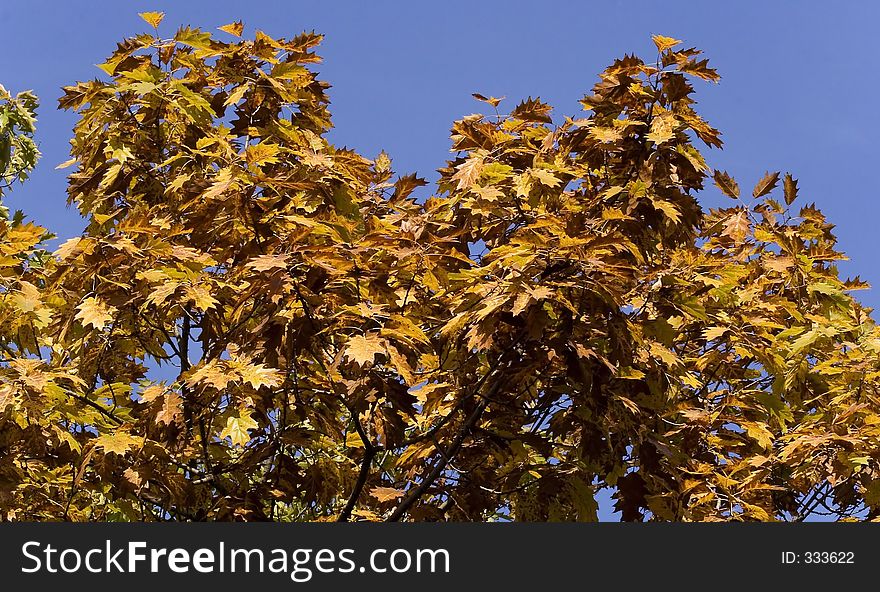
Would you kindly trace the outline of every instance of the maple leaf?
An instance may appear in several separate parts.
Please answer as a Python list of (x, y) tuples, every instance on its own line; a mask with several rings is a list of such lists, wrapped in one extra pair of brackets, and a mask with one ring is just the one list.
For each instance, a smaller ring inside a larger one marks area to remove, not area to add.
[(183, 27), (175, 34), (174, 39), (178, 42), (187, 45), (196, 49), (207, 50), (211, 50), (211, 38), (210, 33), (204, 32), (197, 28)]
[(714, 181), (717, 187), (726, 195), (734, 199), (738, 199), (740, 195), (740, 190), (738, 185), (734, 179), (727, 173), (723, 171), (715, 170), (713, 176)]
[(704, 330), (703, 335), (706, 340), (713, 340), (718, 339), (728, 332), (728, 328), (719, 326), (720, 327), (709, 327)]
[(241, 380), (250, 384), (253, 388), (257, 389), (264, 386), (269, 387), (275, 387), (281, 384), (283, 380), (280, 372), (274, 369), (266, 367), (262, 364), (249, 363), (244, 366), (239, 368), (238, 371)]
[(158, 28), (165, 16), (165, 12), (142, 12), (137, 14), (147, 23), (154, 28)]
[(472, 93), (472, 95), (476, 100), (490, 104), (493, 108), (497, 107), (500, 103), (505, 97), (497, 98), (493, 96), (491, 97), (487, 97), (479, 93)]
[(140, 394), (140, 397), (146, 404), (155, 400), (159, 397), (164, 395), (166, 391), (166, 387), (162, 384), (153, 384), (143, 390)]
[(123, 455), (134, 447), (141, 443), (141, 439), (135, 437), (130, 434), (123, 431), (117, 431), (111, 434), (105, 434), (100, 436), (94, 440), (94, 445), (103, 449), (105, 453), (113, 453), (119, 455)]
[(241, 20), (218, 27), (219, 30), (240, 38), (242, 35), (244, 29), (243, 24)]
[(280, 147), (276, 144), (265, 142), (261, 142), (254, 145), (248, 146), (245, 151), (245, 159), (249, 164), (256, 165), (270, 164), (280, 162), (276, 155), (279, 153)]
[(287, 269), (289, 262), (289, 256), (284, 254), (269, 254), (256, 257), (250, 260), (247, 264), (248, 267), (259, 272), (275, 269)]
[(405, 493), (404, 491), (388, 487), (375, 487), (370, 490), (370, 494), (381, 503), (391, 501), (402, 497)]
[(678, 122), (673, 113), (669, 111), (663, 111), (653, 118), (651, 124), (650, 131), (645, 137), (649, 140), (655, 142), (655, 144), (660, 145), (674, 138)]
[(653, 35), (652, 40), (657, 48), (658, 52), (663, 52), (682, 43), (682, 41), (669, 37), (661, 35)]
[(250, 442), (250, 437), (248, 430), (259, 428), (259, 424), (247, 413), (242, 415), (228, 417), (226, 425), (219, 435), (221, 439), (229, 438), (234, 446), (243, 446)]
[(219, 301), (211, 294), (208, 288), (202, 285), (198, 285), (194, 286), (188, 286), (186, 289), (186, 293), (189, 300), (193, 303), (197, 310), (204, 312), (213, 308), (219, 305)]
[(779, 178), (779, 172), (769, 173), (768, 171), (756, 185), (752, 194), (754, 198), (759, 198), (771, 192), (777, 185)]
[(392, 162), (388, 154), (384, 150), (380, 152), (380, 153), (374, 161), (374, 166), (377, 172), (383, 173), (391, 170), (391, 166)]
[(623, 135), (620, 130), (612, 127), (592, 126), (589, 131), (590, 136), (594, 138), (600, 142), (607, 143), (615, 142), (622, 139)]
[(474, 185), (479, 178), (484, 166), (484, 157), (475, 155), (470, 157), (464, 162), (457, 166), (458, 172), (450, 179), (458, 182), (457, 189), (462, 190), (467, 189)]
[(477, 186), (471, 188), (471, 191), (482, 199), (489, 201), (496, 201), (504, 197), (503, 192), (495, 186), (481, 187)]
[(81, 237), (76, 237), (67, 240), (60, 245), (53, 254), (57, 257), (63, 260), (75, 254), (78, 250), (79, 245), (82, 241)]
[(560, 184), (560, 180), (551, 172), (545, 169), (533, 168), (528, 171), (530, 176), (537, 180), (542, 184), (549, 187), (555, 187)]
[(784, 256), (779, 257), (765, 258), (763, 262), (764, 266), (768, 269), (779, 272), (785, 272), (791, 269), (795, 265), (795, 261), (792, 257)]
[(116, 312), (116, 308), (105, 303), (94, 297), (89, 297), (82, 301), (77, 307), (78, 312), (75, 316), (76, 319), (81, 321), (84, 327), (91, 326), (98, 330), (103, 330), (106, 325), (112, 320)]
[(363, 367), (366, 363), (373, 363), (376, 355), (386, 353), (386, 341), (380, 338), (374, 333), (369, 333), (365, 335), (357, 335), (349, 339), (347, 346), (344, 352), (345, 357)]
[(548, 123), (553, 123), (550, 114), (552, 107), (540, 101), (540, 99), (533, 99), (529, 97), (516, 106), (511, 113), (511, 117), (529, 122)]
[(410, 174), (399, 178), (394, 184), (395, 190), (391, 198), (393, 200), (400, 200), (408, 198), (416, 188), (427, 185), (427, 181), (424, 179), (419, 177), (415, 174)]
[(728, 217), (723, 226), (722, 235), (727, 236), (736, 241), (741, 241), (745, 239), (749, 232), (749, 223), (748, 212), (744, 209), (738, 209), (732, 215)]
[(790, 206), (796, 200), (798, 191), (797, 180), (793, 178), (791, 174), (787, 173), (784, 177), (783, 185), (784, 187), (784, 200), (786, 204)]
[(156, 416), (156, 421), (168, 425), (174, 423), (178, 418), (182, 416), (183, 410), (183, 399), (175, 392), (165, 392), (163, 404), (161, 410)]
[(18, 290), (13, 293), (13, 301), (15, 305), (20, 311), (25, 313), (34, 311), (42, 306), (40, 291), (36, 286), (26, 281), (22, 281)]
[(207, 384), (219, 390), (223, 390), (235, 379), (235, 375), (231, 374), (226, 368), (221, 366), (215, 359), (198, 368), (190, 374), (186, 381), (188, 385)]

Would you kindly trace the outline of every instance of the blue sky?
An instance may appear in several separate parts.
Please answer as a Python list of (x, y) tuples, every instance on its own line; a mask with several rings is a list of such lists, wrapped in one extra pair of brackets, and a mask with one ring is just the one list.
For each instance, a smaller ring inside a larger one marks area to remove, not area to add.
[[(326, 34), (320, 75), (332, 84), (333, 141), (372, 156), (386, 149), (400, 174), (415, 171), (432, 180), (448, 154), (451, 121), (481, 108), (469, 94), (506, 95), (508, 108), (531, 94), (554, 105), (557, 117), (578, 113), (577, 101), (592, 87), (598, 73), (616, 57), (633, 52), (652, 58), (651, 34), (671, 35), (703, 50), (723, 78), (718, 85), (696, 83), (700, 112), (724, 133), (725, 149), (705, 152), (711, 166), (730, 171), (744, 188), (752, 186), (765, 170), (791, 171), (799, 180), (801, 200), (816, 203), (836, 225), (841, 248), (851, 257), (842, 270), (879, 286), (880, 202), (876, 197), (880, 119), (873, 111), (880, 88), (876, 27), (880, 19), (880, 3), (865, 1), (832, 4), (812, 1), (712, 2), (669, 0), (501, 2), (445, 0), (441, 2), (228, 0), (146, 1), (95, 0), (89, 1), (32, 0), (0, 3), (0, 82), (13, 92), (32, 88), (41, 98), (38, 139), (44, 158), (28, 184), (13, 191), (6, 201), (65, 239), (81, 232), (79, 215), (65, 206), (65, 172), (53, 168), (67, 159), (68, 141), (76, 115), (54, 110), (60, 87), (101, 74), (93, 65), (104, 61), (121, 38), (148, 30), (136, 13), (153, 9), (167, 12), (159, 33), (170, 36), (181, 23), (210, 29), (242, 18), (248, 35), (258, 28), (278, 37), (313, 29)], [(862, 300), (873, 307), (880, 303), (880, 290), (861, 292)], [(708, 190), (703, 203), (708, 206), (723, 203), (717, 192)]]

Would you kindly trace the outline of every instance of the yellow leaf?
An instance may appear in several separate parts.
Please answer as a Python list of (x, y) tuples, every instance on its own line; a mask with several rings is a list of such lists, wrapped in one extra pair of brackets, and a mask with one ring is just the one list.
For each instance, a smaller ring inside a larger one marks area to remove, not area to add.
[(748, 235), (750, 227), (749, 223), (748, 214), (745, 209), (739, 209), (725, 221), (721, 234), (729, 237), (737, 241), (743, 241)]
[(517, 316), (523, 312), (527, 307), (531, 301), (532, 297), (528, 292), (522, 292), (517, 295), (515, 300), (511, 309), (511, 313), (515, 316)]
[(749, 436), (755, 440), (762, 448), (769, 449), (772, 445), (774, 437), (772, 432), (767, 428), (766, 424), (755, 422), (746, 422), (744, 421), (740, 423)]
[(141, 12), (143, 13), (138, 13), (140, 17), (154, 28), (157, 28), (164, 18), (165, 14), (164, 12)]
[(491, 186), (485, 187), (472, 187), (471, 191), (487, 201), (496, 201), (505, 196), (497, 187)]
[(248, 414), (235, 417), (235, 416), (227, 418), (227, 424), (220, 435), (221, 439), (229, 437), (235, 446), (243, 446), (250, 441), (249, 429), (255, 429), (259, 427), (256, 421)]
[(344, 354), (346, 358), (362, 366), (368, 363), (373, 363), (376, 354), (385, 353), (385, 340), (379, 338), (376, 334), (372, 333), (371, 334), (354, 336), (349, 341)]
[(266, 367), (262, 364), (249, 364), (239, 369), (239, 374), (242, 381), (250, 384), (253, 388), (257, 389), (263, 386), (272, 387), (278, 386), (282, 381), (282, 376), (276, 369)]
[(617, 129), (597, 126), (590, 129), (589, 135), (593, 137), (597, 140), (604, 143), (618, 141), (623, 137), (620, 131)]
[(660, 145), (674, 138), (678, 122), (674, 115), (671, 111), (664, 110), (654, 116), (651, 123), (650, 132), (646, 135), (646, 139), (654, 142), (655, 144)]
[(116, 308), (102, 302), (94, 297), (88, 297), (77, 308), (78, 312), (74, 318), (81, 321), (84, 327), (90, 325), (96, 329), (103, 330), (107, 323), (113, 319), (113, 315), (116, 311)]
[(617, 372), (617, 378), (624, 379), (631, 379), (635, 380), (642, 379), (646, 376), (642, 371), (629, 367), (620, 367)]
[(55, 167), (55, 170), (58, 170), (66, 168), (78, 162), (78, 159), (74, 158), (72, 158), (60, 164)]
[(482, 156), (474, 155), (464, 162), (457, 166), (458, 171), (450, 179), (458, 182), (457, 187), (460, 190), (467, 189), (474, 185), (479, 178), (484, 165), (484, 159)]
[(514, 187), (517, 197), (528, 197), (531, 191), (533, 184), (533, 178), (529, 175), (525, 173), (517, 175), (514, 179)]
[(223, 194), (233, 183), (232, 170), (229, 168), (224, 168), (218, 172), (211, 187), (202, 196), (202, 198), (207, 201)]
[(288, 265), (288, 256), (282, 254), (280, 255), (268, 254), (256, 257), (250, 260), (246, 266), (249, 268), (259, 272), (275, 269), (286, 269)]
[(795, 264), (794, 258), (786, 256), (778, 256), (771, 258), (765, 256), (761, 259), (764, 265), (767, 269), (782, 273), (787, 271), (792, 268)]
[(239, 21), (218, 27), (218, 29), (222, 31), (232, 35), (236, 37), (241, 37), (243, 32), (243, 23), (239, 19)]
[(197, 285), (195, 286), (186, 287), (186, 294), (189, 300), (191, 300), (197, 309), (203, 312), (211, 309), (217, 306), (219, 302), (204, 285)]
[(670, 366), (676, 366), (680, 364), (680, 360), (676, 354), (665, 347), (657, 343), (651, 343), (649, 350), (653, 356), (659, 359), (666, 364)]
[(246, 161), (250, 164), (256, 165), (277, 163), (279, 161), (276, 156), (279, 151), (279, 145), (265, 142), (263, 142), (250, 146), (246, 150), (245, 155)]
[(640, 414), (640, 409), (636, 403), (626, 397), (619, 395), (615, 396), (616, 400), (620, 401), (628, 410), (635, 414)]
[(753, 191), (753, 197), (758, 198), (768, 194), (776, 187), (779, 179), (779, 172), (770, 173), (768, 171), (756, 185)]
[(25, 313), (34, 311), (42, 306), (39, 289), (29, 282), (23, 281), (20, 284), (20, 289), (13, 294), (13, 301), (15, 305), (20, 311)]
[(493, 96), (487, 97), (479, 93), (472, 93), (472, 95), (476, 100), (490, 104), (493, 108), (497, 107), (500, 103), (505, 97), (497, 98)]
[(191, 385), (195, 385), (201, 383), (207, 384), (219, 390), (223, 390), (236, 378), (224, 369), (219, 367), (215, 361), (211, 361), (195, 371), (187, 378), (186, 382)]
[(560, 180), (548, 170), (544, 169), (529, 169), (529, 175), (540, 182), (542, 184), (549, 187), (555, 187), (560, 184)]
[(413, 370), (404, 355), (402, 355), (398, 349), (388, 344), (387, 351), (391, 364), (397, 371), (407, 384), (412, 384), (416, 381), (413, 375)]
[(711, 341), (719, 338), (725, 334), (729, 330), (725, 327), (708, 327), (704, 332), (704, 338)]
[(164, 402), (161, 410), (156, 416), (156, 421), (168, 425), (174, 423), (177, 417), (181, 416), (183, 412), (183, 402), (181, 397), (175, 392), (166, 392), (164, 395)]
[(140, 397), (143, 402), (148, 403), (153, 401), (164, 394), (166, 389), (164, 385), (158, 384), (154, 384), (146, 388), (140, 393)]
[(363, 441), (357, 432), (355, 431), (347, 433), (345, 443), (346, 447), (353, 448), (363, 448), (364, 446)]
[(125, 432), (119, 431), (112, 434), (104, 434), (95, 439), (94, 444), (103, 449), (105, 453), (112, 453), (120, 455), (124, 455), (129, 450), (142, 441)]
[(232, 91), (224, 102), (224, 107), (234, 104), (238, 103), (242, 98), (245, 94), (249, 88), (249, 84), (241, 84)]
[(405, 492), (394, 488), (384, 487), (374, 487), (369, 493), (381, 503), (397, 499), (403, 496)]
[(115, 213), (105, 214), (93, 213), (92, 215), (94, 219), (99, 223), (97, 224), (103, 224), (114, 217), (116, 215), (116, 211)]
[(682, 41), (669, 37), (661, 35), (653, 35), (652, 39), (659, 52), (662, 52), (682, 43)]

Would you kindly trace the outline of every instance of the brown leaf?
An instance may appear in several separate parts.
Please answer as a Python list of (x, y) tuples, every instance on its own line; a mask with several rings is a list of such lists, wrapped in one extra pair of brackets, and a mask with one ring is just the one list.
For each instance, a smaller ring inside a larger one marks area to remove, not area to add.
[(758, 198), (768, 194), (776, 187), (779, 179), (779, 172), (770, 173), (768, 172), (756, 185), (752, 194), (754, 198)]
[(724, 224), (721, 234), (729, 237), (739, 242), (745, 239), (749, 232), (749, 225), (748, 212), (744, 209), (738, 209), (735, 213), (728, 218)]
[(783, 185), (784, 189), (784, 200), (787, 205), (791, 205), (796, 200), (798, 192), (797, 180), (793, 178), (791, 174), (787, 173), (784, 177)]
[(553, 123), (550, 114), (552, 107), (542, 102), (538, 99), (533, 99), (530, 97), (517, 105), (511, 113), (511, 117), (529, 122), (546, 123)]
[(479, 101), (481, 101), (489, 104), (493, 107), (497, 107), (500, 103), (505, 97), (497, 98), (493, 96), (487, 97), (479, 93), (472, 93), (472, 96)]
[(734, 199), (739, 199), (740, 191), (738, 184), (736, 182), (727, 172), (715, 170), (713, 176), (714, 181), (717, 187), (726, 195)]
[(395, 189), (391, 198), (393, 201), (405, 199), (411, 195), (416, 188), (427, 185), (427, 181), (424, 179), (419, 177), (415, 174), (411, 174), (400, 177), (394, 184)]

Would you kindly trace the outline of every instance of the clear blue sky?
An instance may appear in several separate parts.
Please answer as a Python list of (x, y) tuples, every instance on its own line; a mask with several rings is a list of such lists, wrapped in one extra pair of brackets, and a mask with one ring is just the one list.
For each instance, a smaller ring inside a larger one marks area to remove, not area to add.
[[(65, 206), (65, 172), (53, 168), (65, 160), (74, 114), (54, 110), (62, 86), (102, 74), (94, 65), (103, 62), (121, 38), (148, 30), (136, 13), (153, 9), (167, 12), (159, 32), (169, 36), (181, 23), (210, 29), (242, 18), (248, 35), (258, 28), (276, 37), (313, 29), (326, 34), (320, 74), (333, 85), (330, 93), (335, 126), (331, 140), (373, 156), (386, 149), (399, 173), (416, 171), (432, 180), (449, 153), (448, 131), (452, 120), (481, 108), (469, 94), (506, 95), (509, 107), (530, 94), (555, 105), (557, 117), (578, 113), (578, 101), (592, 86), (599, 71), (626, 51), (652, 57), (651, 33), (672, 36), (704, 50), (723, 78), (718, 85), (696, 83), (700, 112), (724, 133), (725, 150), (706, 152), (710, 165), (731, 172), (744, 188), (752, 185), (766, 169), (790, 171), (800, 180), (801, 200), (816, 202), (836, 225), (841, 247), (852, 257), (842, 270), (880, 287), (880, 201), (877, 196), (879, 118), (874, 111), (880, 89), (877, 34), (880, 3), (865, 0), (839, 3), (808, 1), (565, 1), (316, 1), (281, 0), (93, 1), (32, 0), (0, 3), (0, 82), (12, 92), (32, 88), (41, 98), (38, 139), (44, 158), (29, 184), (12, 192), (6, 201), (64, 238), (80, 234), (79, 214)], [(863, 301), (876, 307), (880, 289), (860, 293)], [(705, 205), (723, 203), (715, 191), (706, 191)]]

